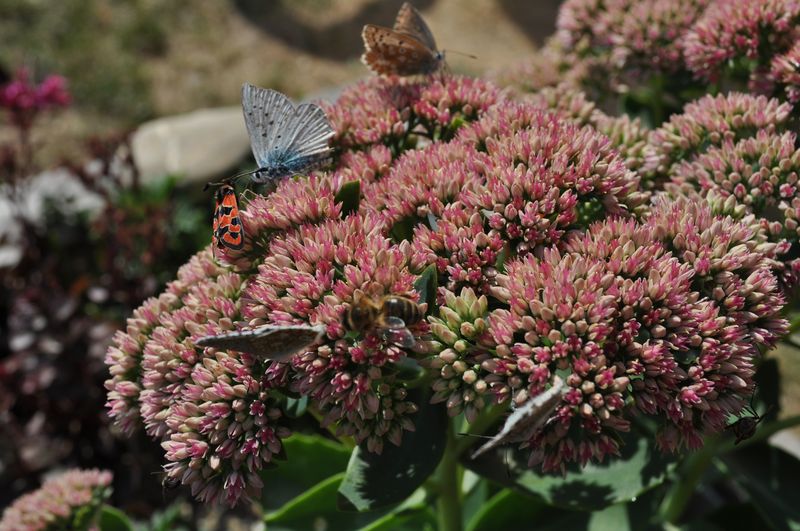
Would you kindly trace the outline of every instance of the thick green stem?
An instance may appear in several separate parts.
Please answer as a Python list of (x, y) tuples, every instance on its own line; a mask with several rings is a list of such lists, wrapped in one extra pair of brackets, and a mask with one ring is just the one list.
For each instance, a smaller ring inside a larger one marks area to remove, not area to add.
[(662, 505), (660, 512), (662, 521), (675, 524), (683, 513), (687, 504), (704, 474), (710, 465), (720, 443), (720, 438), (716, 436), (707, 438), (704, 447), (688, 456), (681, 469), (681, 473), (672, 486)]
[(461, 481), (455, 435), (453, 430), (452, 421), (448, 422), (447, 443), (444, 455), (436, 472), (436, 483), (438, 490), (437, 510), (438, 514), (438, 530), (443, 531), (460, 531), (462, 527), (462, 518), (461, 495), (460, 489)]

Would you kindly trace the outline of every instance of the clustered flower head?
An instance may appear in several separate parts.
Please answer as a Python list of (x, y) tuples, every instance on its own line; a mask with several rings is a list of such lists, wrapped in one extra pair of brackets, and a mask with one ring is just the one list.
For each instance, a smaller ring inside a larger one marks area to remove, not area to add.
[(462, 123), (475, 120), (501, 97), (498, 89), (492, 85), (479, 79), (461, 76), (448, 76), (444, 78), (432, 78), (426, 82), (410, 82), (404, 79), (375, 77), (358, 83), (344, 91), (335, 104), (325, 106), (326, 112), (336, 132), (331, 145), (346, 151), (358, 151), (382, 144), (389, 147), (393, 156), (397, 156), (407, 149), (432, 140), (449, 141)]
[(733, 141), (754, 136), (758, 131), (779, 132), (785, 128), (791, 112), (791, 105), (761, 96), (733, 92), (714, 96), (708, 95), (686, 105), (683, 113), (674, 115), (660, 127), (652, 132), (647, 145), (644, 150), (644, 164), (642, 171), (646, 177), (657, 184), (661, 184), (674, 174), (676, 164), (685, 161), (691, 161), (711, 146), (720, 146), (725, 140)]
[[(596, 104), (587, 97), (586, 93), (567, 84), (561, 84), (554, 87), (547, 87), (528, 97), (528, 101), (534, 104), (558, 113), (559, 117), (573, 122), (579, 125), (589, 125), (608, 137), (612, 146), (618, 150), (629, 170), (639, 170), (643, 165), (650, 131), (644, 126), (639, 118), (632, 119), (626, 114), (618, 117), (609, 115), (597, 108)], [(643, 181), (643, 185), (649, 187), (650, 181)]]
[(413, 242), (412, 270), (421, 271), (429, 264), (434, 264), (447, 289), (452, 292), (457, 292), (461, 287), (470, 286), (480, 293), (488, 293), (497, 274), (496, 266), (503, 253), (505, 242), (499, 232), (489, 229), (482, 214), (457, 202), (447, 206), (433, 228), (421, 223), (415, 230)]
[(467, 207), (484, 213), (490, 228), (497, 232), (520, 254), (533, 251), (539, 246), (557, 244), (568, 230), (583, 226), (603, 215), (626, 215), (644, 199), (638, 192), (638, 175), (629, 171), (607, 138), (589, 127), (581, 128), (552, 116), (547, 127), (531, 127), (504, 138), (487, 138), (486, 145), (488, 159), (485, 183), (462, 194), (462, 200)]
[(410, 250), (408, 243), (397, 245), (383, 234), (383, 223), (378, 215), (353, 215), (343, 220), (328, 222), (315, 227), (305, 226), (296, 234), (273, 241), (272, 251), (248, 286), (243, 314), (254, 324), (265, 322), (279, 324), (311, 323), (325, 325), (327, 339), (322, 345), (294, 357), (291, 364), (293, 374), (292, 389), (309, 397), (325, 416), (324, 425), (338, 423), (339, 433), (354, 437), (357, 442), (365, 441), (371, 450), (380, 451), (384, 439), (400, 445), (403, 430), (413, 429), (413, 422), (407, 417), (416, 411), (416, 405), (405, 400), (407, 392), (397, 381), (397, 363), (408, 354), (375, 328), (355, 335), (344, 326), (343, 314), (354, 302), (357, 290), (376, 300), (385, 295), (397, 295), (417, 300), (413, 287), (414, 275), (407, 269)]
[(608, 38), (612, 47), (611, 56), (612, 64), (637, 73), (655, 71), (672, 74), (684, 67), (682, 44), (687, 32), (712, 1), (708, 0), (647, 0), (634, 2), (610, 2), (619, 6), (612, 11), (616, 19), (610, 29), (611, 33)]
[(576, 57), (578, 63), (590, 62), (607, 76), (612, 76), (617, 89), (624, 87), (624, 83), (652, 74), (673, 74), (685, 68), (682, 46), (683, 38), (708, 5), (708, 0), (647, 0), (643, 1), (617, 0), (606, 2), (595, 0), (567, 0), (560, 9), (557, 23), (558, 37), (565, 53)]
[(51, 75), (47, 77), (38, 85), (33, 84), (30, 79), (30, 72), (25, 68), (20, 68), (12, 81), (0, 88), (0, 107), (5, 108), (12, 123), (22, 129), (29, 129), (35, 118), (41, 111), (51, 108), (68, 106), (72, 100), (67, 88), (67, 83), (64, 77), (56, 75)]
[(458, 295), (449, 289), (442, 289), (443, 300), (439, 310), (439, 317), (430, 317), (432, 341), (430, 345), (432, 350), (439, 353), (427, 360), (427, 367), (435, 372), (435, 379), (432, 385), (432, 403), (445, 402), (449, 416), (455, 416), (463, 412), (468, 421), (472, 423), (486, 406), (507, 400), (509, 389), (505, 385), (504, 374), (501, 370), (488, 371), (483, 362), (493, 363), (488, 348), (491, 344), (487, 323), (488, 311), (488, 299), (486, 295), (477, 296), (473, 288), (463, 287)]
[[(693, 161), (685, 161), (678, 165), (673, 181), (684, 191), (688, 189), (708, 198), (718, 211), (727, 211), (738, 217), (753, 216), (769, 241), (774, 243), (776, 255), (798, 256), (798, 217), (800, 213), (800, 195), (798, 191), (798, 171), (800, 167), (800, 151), (795, 148), (796, 136), (792, 131), (780, 134), (761, 129), (755, 136), (737, 141), (725, 140), (720, 147), (712, 147)], [(800, 267), (795, 259), (786, 259), (777, 265), (785, 265), (786, 280), (791, 283)]]
[[(788, 329), (780, 313), (786, 301), (777, 277), (790, 244), (797, 241), (794, 136), (783, 133), (790, 109), (775, 100), (739, 94), (703, 98), (650, 134), (639, 120), (605, 115), (582, 92), (561, 87), (514, 100), (489, 83), (465, 77), (434, 77), (428, 80), (372, 79), (349, 89), (327, 111), (336, 130), (334, 168), (281, 182), (271, 194), (247, 196), (240, 213), (247, 243), (241, 252), (198, 253), (162, 295), (139, 308), (107, 353), (109, 408), (118, 426), (128, 433), (140, 425), (163, 445), (168, 476), (190, 486), (197, 498), (234, 503), (257, 495), (262, 485), (259, 471), (273, 461), (294, 423), (283, 411), (289, 397), (304, 396), (322, 425), (378, 454), (387, 444), (402, 445), (421, 405), (409, 390), (423, 382), (431, 386), (432, 400), (473, 423), (490, 405), (520, 406), (562, 377), (568, 389), (542, 430), (532, 435), (530, 463), (551, 471), (616, 455), (634, 413), (650, 416), (658, 426), (658, 443), (664, 451), (699, 447), (705, 434), (723, 430), (728, 415), (740, 412), (753, 390), (753, 365)], [(325, 330), (320, 339), (284, 359), (270, 361), (267, 342), (263, 353), (196, 347), (198, 337), (264, 326), (309, 325)], [(704, 3), (686, 1), (655, 9), (653, 34), (630, 43), (629, 58), (661, 44), (664, 64), (675, 58), (676, 41)], [(392, 330), (380, 318), (359, 329), (347, 317), (366, 300), (380, 309), (384, 296), (403, 297), (428, 316)], [(604, 47), (622, 46), (601, 26), (572, 27), (566, 14), (561, 23), (577, 39), (597, 39)], [(609, 13), (629, 3), (569, 2), (566, 10)], [(670, 195), (656, 190), (670, 180)], [(672, 23), (681, 30), (660, 32)], [(650, 179), (643, 187), (639, 171)]]
[(797, 41), (786, 53), (777, 55), (773, 58), (770, 70), (770, 75), (779, 88), (782, 87), (787, 100), (794, 105), (800, 101), (800, 41)]
[(37, 490), (19, 497), (3, 513), (0, 523), (0, 531), (33, 531), (71, 529), (87, 529), (92, 526), (98, 510), (111, 493), (112, 474), (108, 471), (72, 469), (49, 479)]
[(722, 0), (713, 2), (686, 36), (684, 50), (688, 66), (696, 75), (709, 80), (718, 80), (726, 70), (737, 76), (741, 70), (745, 75), (750, 90), (762, 94), (770, 94), (775, 80), (770, 72), (770, 62), (774, 56), (784, 53), (794, 44), (798, 36), (797, 24), (800, 19), (800, 5), (793, 0)]

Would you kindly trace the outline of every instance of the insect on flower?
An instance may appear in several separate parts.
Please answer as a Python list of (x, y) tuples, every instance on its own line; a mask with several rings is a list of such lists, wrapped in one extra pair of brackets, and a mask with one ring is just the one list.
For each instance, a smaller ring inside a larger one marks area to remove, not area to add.
[(763, 415), (759, 415), (753, 407), (752, 396), (750, 405), (742, 409), (750, 415), (741, 417), (734, 422), (725, 427), (726, 430), (731, 430), (735, 437), (734, 445), (737, 445), (741, 442), (752, 437), (755, 433), (758, 425), (763, 421), (768, 413), (773, 409), (771, 405)]
[(397, 15), (393, 28), (389, 28), (370, 24), (365, 25), (362, 31), (362, 38), (366, 49), (361, 60), (370, 70), (380, 75), (393, 75), (408, 76), (434, 73), (445, 65), (444, 53), (437, 50), (436, 43), (432, 33), (420, 14), (410, 3), (406, 2), (402, 6)]
[(289, 98), (275, 90), (261, 88), (245, 83), (242, 90), (242, 104), (244, 117), (250, 140), (252, 151), (258, 167), (255, 171), (235, 176), (251, 175), (251, 181), (258, 184), (271, 183), (280, 179), (311, 171), (324, 165), (330, 160), (331, 152), (328, 141), (335, 134), (322, 108), (312, 103), (301, 104), (295, 107)]
[(505, 444), (525, 442), (531, 439), (546, 423), (551, 414), (561, 401), (566, 390), (562, 379), (556, 376), (551, 387), (540, 394), (530, 399), (511, 413), (504, 424), (500, 432), (476, 450), (472, 455), (474, 459), (496, 447)]
[(414, 325), (423, 319), (425, 311), (422, 306), (407, 298), (395, 295), (387, 295), (380, 298), (374, 299), (366, 295), (360, 290), (356, 290), (352, 305), (343, 313), (343, 324), (346, 329), (363, 333), (374, 332), (384, 339), (402, 348), (413, 349), (418, 345), (416, 339), (407, 326)]
[(226, 248), (236, 250), (243, 248), (244, 237), (235, 189), (229, 184), (224, 183), (216, 190), (216, 205), (213, 220), (212, 235), (214, 246), (215, 254), (217, 249)]
[(238, 351), (253, 354), (266, 359), (283, 362), (288, 360), (295, 354), (319, 341), (325, 332), (325, 327), (321, 325), (314, 326), (304, 325), (264, 325), (251, 330), (234, 331), (211, 336), (204, 336), (195, 341), (196, 346)]

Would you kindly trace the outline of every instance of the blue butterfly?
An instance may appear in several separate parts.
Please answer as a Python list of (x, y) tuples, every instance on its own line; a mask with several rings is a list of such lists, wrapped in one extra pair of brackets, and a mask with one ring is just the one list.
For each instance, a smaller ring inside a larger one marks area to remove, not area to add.
[(330, 160), (331, 152), (328, 141), (334, 135), (334, 131), (322, 109), (318, 105), (307, 103), (295, 107), (289, 98), (274, 90), (261, 88), (245, 83), (242, 90), (242, 104), (245, 121), (250, 139), (252, 151), (258, 167), (251, 175), (252, 182), (261, 184), (308, 172), (324, 165)]

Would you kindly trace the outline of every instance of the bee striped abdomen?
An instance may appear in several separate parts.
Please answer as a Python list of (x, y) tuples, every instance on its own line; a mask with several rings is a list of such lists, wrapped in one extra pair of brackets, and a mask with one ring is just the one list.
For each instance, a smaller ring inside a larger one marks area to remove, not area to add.
[(385, 315), (400, 318), (407, 325), (412, 325), (421, 321), (424, 316), (418, 304), (411, 300), (403, 297), (391, 296), (383, 300), (383, 310)]

